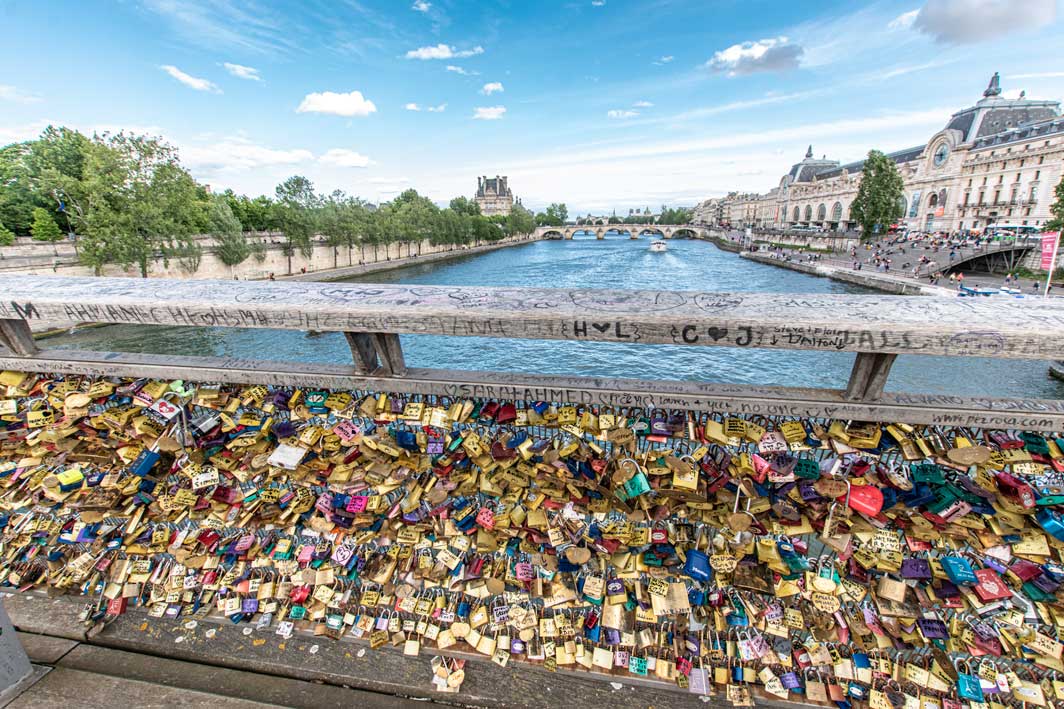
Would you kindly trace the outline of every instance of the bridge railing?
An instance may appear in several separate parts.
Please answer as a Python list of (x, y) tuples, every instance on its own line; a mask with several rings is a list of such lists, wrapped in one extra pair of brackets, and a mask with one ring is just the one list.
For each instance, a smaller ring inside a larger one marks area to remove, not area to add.
[[(1002, 301), (874, 295), (809, 295), (312, 283), (0, 276), (0, 368), (66, 373), (326, 387), (525, 401), (545, 400), (575, 404), (723, 411), (752, 415), (826, 418), (1056, 431), (1064, 429), (1064, 401), (887, 392), (883, 391), (896, 356), (913, 354), (1043, 360), (1058, 359), (1064, 349), (1064, 304), (1054, 300)], [(407, 334), (717, 347), (849, 352), (857, 354), (845, 390), (542, 375), (475, 371), (475, 361), (467, 371), (414, 368), (405, 363), (399, 335)], [(260, 328), (344, 333), (350, 346), (353, 363), (312, 363), (39, 349), (30, 332), (34, 321), (209, 327)]]

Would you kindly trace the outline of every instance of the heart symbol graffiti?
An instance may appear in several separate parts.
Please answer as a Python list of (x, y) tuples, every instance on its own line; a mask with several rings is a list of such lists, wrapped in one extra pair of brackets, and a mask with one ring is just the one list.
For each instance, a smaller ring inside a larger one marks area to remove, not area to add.
[(611, 327), (611, 323), (591, 323), (593, 328), (599, 332), (604, 333)]
[(728, 332), (726, 328), (710, 327), (707, 331), (707, 333), (714, 341), (718, 341), (723, 338), (727, 336)]

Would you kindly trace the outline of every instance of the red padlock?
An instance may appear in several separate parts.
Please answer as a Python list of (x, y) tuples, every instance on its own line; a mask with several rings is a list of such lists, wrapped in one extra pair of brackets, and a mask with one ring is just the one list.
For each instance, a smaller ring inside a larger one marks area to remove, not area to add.
[(995, 473), (999, 488), (1002, 493), (1015, 501), (1026, 509), (1033, 509), (1036, 505), (1036, 495), (1033, 488), (1011, 474), (1003, 471)]

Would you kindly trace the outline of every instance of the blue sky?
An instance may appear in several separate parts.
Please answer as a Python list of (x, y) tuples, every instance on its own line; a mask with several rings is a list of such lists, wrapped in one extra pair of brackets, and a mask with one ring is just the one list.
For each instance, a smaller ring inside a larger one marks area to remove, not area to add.
[(323, 192), (338, 188), (377, 201), (412, 186), (440, 202), (475, 191), (477, 174), (505, 174), (528, 207), (565, 200), (572, 214), (694, 202), (735, 189), (766, 191), (812, 143), (816, 153), (846, 161), (858, 159), (871, 147), (892, 150), (920, 144), (946, 123), (950, 113), (978, 100), (991, 73), (1001, 71), (1005, 91), (1058, 100), (1064, 93), (1064, 56), (1058, 0), (886, 0), (870, 3), (823, 0), (477, 0), (310, 0), (279, 2), (224, 0), (0, 0), (0, 143), (31, 138), (50, 122), (89, 131), (125, 129), (162, 135), (180, 148), (183, 161), (197, 177), (220, 189), (272, 194), (273, 186), (290, 174), (306, 174)]

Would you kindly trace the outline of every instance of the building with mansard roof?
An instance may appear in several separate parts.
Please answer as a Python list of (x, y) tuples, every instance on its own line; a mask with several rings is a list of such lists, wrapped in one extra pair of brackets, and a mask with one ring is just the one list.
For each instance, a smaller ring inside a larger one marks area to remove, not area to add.
[(474, 201), (480, 208), (482, 214), (486, 216), (509, 215), (514, 203), (513, 195), (508, 185), (508, 178), (504, 176), (492, 178), (485, 176), (478, 178), (478, 186)]
[[(980, 231), (993, 224), (1040, 226), (1052, 217), (1049, 210), (1064, 169), (1064, 122), (1058, 101), (1002, 97), (999, 75), (995, 74), (978, 102), (953, 114), (943, 128), (921, 145), (889, 153), (904, 180), (904, 227), (924, 231)], [(770, 192), (763, 194), (735, 193), (699, 204), (695, 215), (706, 223), (721, 223), (735, 226), (780, 227), (810, 226), (843, 231), (858, 228), (849, 214), (860, 180), (864, 160), (846, 164), (825, 158), (815, 159), (811, 145), (802, 161), (795, 164)]]

